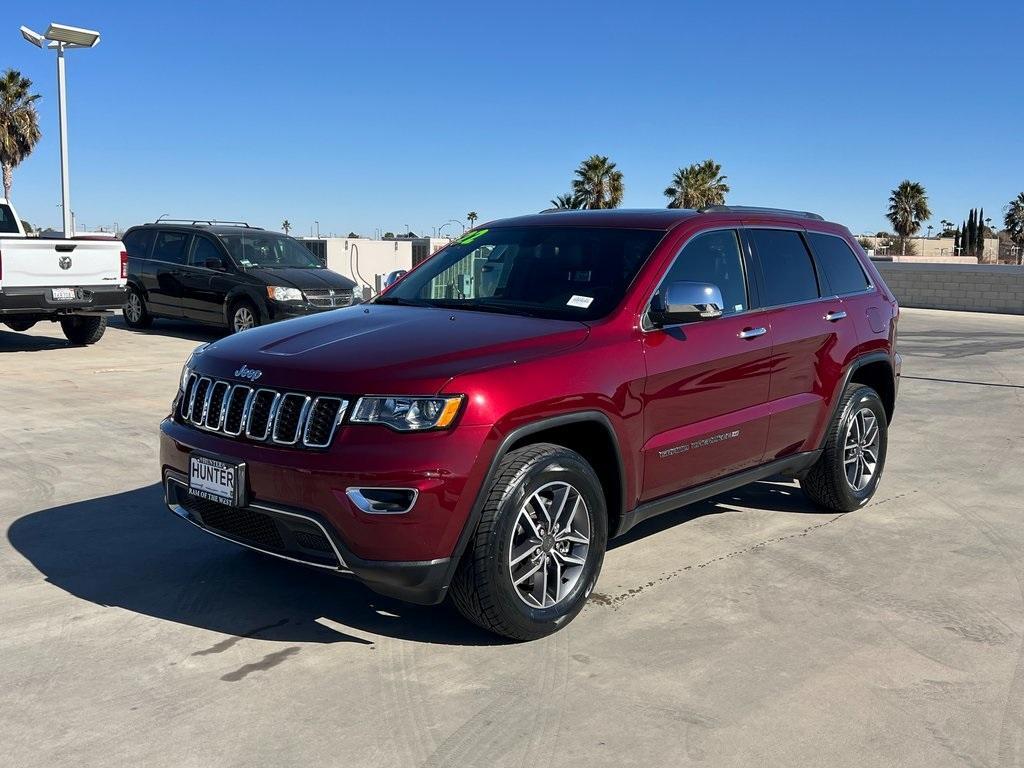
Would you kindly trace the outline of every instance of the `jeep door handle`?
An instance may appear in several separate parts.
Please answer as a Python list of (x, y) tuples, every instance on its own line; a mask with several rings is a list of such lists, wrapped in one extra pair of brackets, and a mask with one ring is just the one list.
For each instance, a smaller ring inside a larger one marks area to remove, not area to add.
[(767, 333), (767, 329), (763, 327), (758, 327), (756, 328), (748, 328), (741, 330), (738, 334), (739, 339), (752, 339), (763, 335)]
[(836, 322), (842, 319), (847, 317), (846, 311), (839, 310), (841, 311), (836, 311), (828, 312), (824, 317), (824, 319), (830, 322)]

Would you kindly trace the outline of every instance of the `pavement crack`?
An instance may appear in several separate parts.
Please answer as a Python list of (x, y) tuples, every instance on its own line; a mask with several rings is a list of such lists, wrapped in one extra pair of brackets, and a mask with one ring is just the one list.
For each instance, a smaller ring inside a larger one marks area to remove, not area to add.
[(610, 606), (614, 609), (627, 600), (634, 597), (650, 588), (671, 580), (688, 571), (700, 569), (725, 560), (736, 558), (778, 543), (792, 539), (804, 537), (814, 531), (829, 525), (846, 516), (845, 512), (825, 521), (809, 526), (797, 532), (767, 539), (698, 563), (686, 565), (662, 575), (637, 587), (632, 588), (616, 595), (611, 595), (595, 592), (591, 594), (589, 602), (601, 606)]

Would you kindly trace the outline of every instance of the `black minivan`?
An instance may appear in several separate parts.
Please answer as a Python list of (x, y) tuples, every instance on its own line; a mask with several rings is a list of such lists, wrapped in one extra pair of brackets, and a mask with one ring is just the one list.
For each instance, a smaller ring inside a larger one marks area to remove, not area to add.
[(298, 241), (286, 235), (237, 222), (162, 220), (127, 229), (122, 239), (128, 254), (127, 299), (123, 309), (125, 321), (132, 328), (147, 328), (154, 318), (181, 319), (223, 325), (236, 332), (269, 322), (352, 305), (356, 282), (329, 270)]

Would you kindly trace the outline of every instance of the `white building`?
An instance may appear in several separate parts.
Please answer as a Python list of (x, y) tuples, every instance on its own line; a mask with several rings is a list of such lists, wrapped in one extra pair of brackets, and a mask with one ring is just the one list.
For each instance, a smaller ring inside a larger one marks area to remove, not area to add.
[(357, 283), (357, 290), (362, 289), (364, 299), (379, 292), (387, 275), (395, 270), (408, 270), (450, 242), (447, 238), (401, 238), (381, 240), (367, 238), (299, 237), (300, 241), (330, 269), (348, 277)]

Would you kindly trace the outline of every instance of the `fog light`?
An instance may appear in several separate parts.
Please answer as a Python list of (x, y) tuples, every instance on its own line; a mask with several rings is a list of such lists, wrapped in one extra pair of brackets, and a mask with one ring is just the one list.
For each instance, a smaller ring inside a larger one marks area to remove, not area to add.
[(419, 493), (417, 489), (403, 488), (371, 487), (351, 487), (346, 489), (346, 495), (359, 510), (365, 513), (382, 515), (397, 514), (404, 514), (410, 511), (415, 504)]

